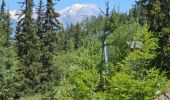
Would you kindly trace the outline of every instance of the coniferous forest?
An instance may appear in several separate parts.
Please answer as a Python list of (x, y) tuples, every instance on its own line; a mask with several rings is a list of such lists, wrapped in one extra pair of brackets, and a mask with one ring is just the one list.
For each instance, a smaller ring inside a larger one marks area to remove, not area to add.
[[(59, 20), (60, 14), (56, 11), (54, 7), (56, 3), (60, 3), (60, 0), (39, 0), (39, 3), (35, 5), (33, 0), (21, 0), (17, 3), (20, 5), (20, 11), (17, 15), (19, 20), (15, 30), (13, 30), (9, 11), (5, 0), (1, 0), (0, 11), (0, 100), (153, 100), (159, 96), (164, 95), (168, 98), (166, 94), (170, 89), (170, 0), (137, 0), (128, 13), (123, 13), (109, 6), (109, 2), (105, 2), (106, 10), (100, 9), (101, 13), (97, 16), (93, 16), (85, 19), (82, 22), (65, 26)], [(33, 18), (34, 8), (36, 9), (37, 18)], [(16, 34), (14, 38), (10, 37), (13, 32)], [(167, 99), (159, 99), (163, 100)]]

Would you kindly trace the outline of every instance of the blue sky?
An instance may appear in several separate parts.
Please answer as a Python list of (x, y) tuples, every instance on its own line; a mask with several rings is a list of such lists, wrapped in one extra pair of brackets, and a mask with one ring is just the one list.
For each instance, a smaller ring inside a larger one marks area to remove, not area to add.
[[(64, 8), (72, 5), (73, 4), (95, 4), (99, 7), (103, 9), (104, 9), (105, 5), (105, 1), (107, 0), (60, 0), (60, 2), (58, 2), (56, 6), (55, 5), (56, 10), (60, 10), (64, 9)], [(117, 7), (119, 6), (120, 11), (125, 12), (127, 12), (132, 6), (135, 2), (135, 0), (110, 0), (110, 5), (112, 9), (114, 6), (118, 6)], [(23, 1), (21, 0), (5, 0), (7, 5), (8, 7), (9, 5), (10, 10), (15, 10), (19, 8), (20, 6), (16, 3), (19, 1)], [(38, 4), (36, 3), (40, 1), (38, 0), (34, 0), (35, 4)], [(46, 0), (44, 0), (45, 3)], [(1, 1), (3, 0), (0, 0)]]

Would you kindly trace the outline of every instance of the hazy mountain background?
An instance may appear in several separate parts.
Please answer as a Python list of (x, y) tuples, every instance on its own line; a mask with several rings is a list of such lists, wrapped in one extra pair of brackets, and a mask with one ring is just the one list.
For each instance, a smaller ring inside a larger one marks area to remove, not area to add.
[[(63, 23), (64, 26), (70, 25), (71, 23), (75, 24), (75, 23), (83, 21), (84, 19), (88, 17), (89, 18), (93, 16), (97, 16), (99, 13), (100, 12), (98, 7), (94, 4), (72, 4), (74, 5), (65, 8), (59, 11), (56, 12), (59, 12), (61, 16), (60, 17), (59, 19), (61, 23)], [(11, 36), (14, 36), (15, 31), (15, 27), (18, 20), (18, 16), (17, 18), (16, 13), (18, 13), (18, 11), (16, 10), (12, 10), (14, 11), (10, 11), (11, 17), (11, 21), (13, 29), (13, 35)], [(36, 14), (32, 15), (35, 17), (33, 18), (36, 18)]]
[(60, 19), (63, 24), (68, 24), (68, 25), (72, 23), (74, 24), (78, 22), (80, 22), (86, 18), (89, 17), (93, 16), (97, 16), (99, 13), (99, 9), (96, 5), (92, 4), (75, 4), (70, 7), (67, 7), (64, 9), (58, 12), (61, 14), (61, 15)]

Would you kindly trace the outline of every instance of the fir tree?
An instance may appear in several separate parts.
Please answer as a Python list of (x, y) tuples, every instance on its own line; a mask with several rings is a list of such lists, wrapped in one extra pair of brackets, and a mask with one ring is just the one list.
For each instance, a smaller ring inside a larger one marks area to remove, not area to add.
[(1, 17), (3, 21), (4, 21), (4, 20), (6, 16), (4, 15), (6, 15), (5, 12), (5, 7), (6, 5), (5, 0), (2, 0), (2, 2), (0, 12)]
[(4, 29), (6, 33), (6, 37), (5, 46), (9, 46), (10, 44), (10, 36), (12, 33), (11, 23), (9, 10), (8, 10), (6, 15), (5, 24), (5, 28)]
[(9, 43), (11, 32), (12, 34), (12, 28), (9, 26), (11, 25), (10, 18), (10, 14), (8, 9), (7, 13), (5, 9), (6, 5), (6, 4), (4, 0), (2, 2), (0, 13), (0, 15), (1, 19), (0, 19), (2, 23), (2, 27), (4, 30), (4, 36), (5, 36), (4, 40), (5, 38), (4, 42), (4, 46), (9, 46), (10, 43)]
[(74, 39), (71, 33), (71, 32), (68, 31), (70, 30), (66, 29), (66, 31), (59, 33), (59, 37), (58, 35), (59, 39), (58, 42), (59, 40), (58, 44), (59, 42), (59, 50), (64, 51), (66, 52), (64, 53), (70, 52), (74, 50)]
[[(19, 61), (17, 60), (17, 56), (16, 54), (14, 45), (11, 44), (13, 43), (9, 41), (11, 31), (10, 22), (10, 18), (9, 11), (8, 11), (5, 16), (6, 16), (5, 21), (4, 19), (5, 23), (2, 23), (0, 20), (0, 56), (1, 54), (0, 61), (0, 78), (1, 82), (0, 83), (0, 99), (3, 100), (7, 100), (12, 99), (16, 97), (16, 95), (20, 96), (22, 95), (18, 94), (19, 88), (21, 85), (19, 87), (19, 83), (20, 85), (22, 81), (20, 81), (24, 79), (20, 78), (22, 77), (23, 74), (19, 74), (19, 72), (18, 70), (20, 69), (19, 65)], [(3, 25), (6, 25), (4, 29), (3, 26)], [(22, 76), (20, 77), (18, 76)], [(9, 45), (10, 44), (12, 45)]]
[(36, 22), (37, 20), (36, 24), (37, 30), (37, 35), (41, 38), (39, 39), (43, 39), (43, 28), (44, 14), (44, 4), (42, 0), (40, 0), (39, 3), (37, 10), (36, 14), (37, 12), (37, 18)]
[(74, 46), (75, 44), (74, 48), (77, 49), (81, 46), (82, 46), (82, 41), (81, 40), (82, 36), (81, 31), (81, 27), (79, 23), (78, 22), (75, 26), (75, 33), (73, 34), (74, 36), (73, 35), (74, 39)]
[[(57, 18), (59, 17), (59, 13), (55, 12), (54, 5), (53, 1), (51, 0), (47, 0), (47, 2), (45, 14), (45, 23), (43, 25), (44, 34), (43, 41), (43, 46), (42, 51), (43, 55), (42, 58), (42, 62), (43, 66), (42, 73), (41, 83), (43, 83), (44, 87), (42, 88), (47, 90), (49, 88), (45, 88), (50, 85), (48, 84), (54, 83), (52, 82), (53, 78), (54, 70), (52, 66), (51, 60), (53, 59), (54, 54), (57, 50), (57, 39), (58, 34), (57, 34), (62, 28), (62, 26)], [(52, 86), (51, 84), (50, 86)]]
[(55, 12), (54, 5), (53, 1), (51, 0), (47, 0), (47, 6), (46, 4), (47, 9), (46, 7), (45, 17), (45, 21), (44, 28), (45, 32), (50, 31), (55, 32), (59, 30), (61, 30), (62, 26), (58, 19), (56, 19), (60, 16), (59, 13)]
[(62, 44), (62, 50), (66, 51), (64, 52), (69, 52), (74, 50), (74, 36), (73, 38), (74, 34), (73, 36), (75, 30), (73, 29), (75, 29), (73, 24), (71, 24), (71, 25), (67, 27), (65, 32), (60, 35), (63, 35), (63, 40), (60, 41), (64, 42)]
[[(40, 76), (39, 74), (41, 67), (40, 56), (41, 58), (40, 45), (40, 40), (36, 33), (35, 29), (34, 28), (34, 21), (32, 17), (33, 13), (33, 0), (25, 0), (22, 2), (20, 2), (24, 8), (25, 9), (21, 10), (22, 12), (20, 15), (20, 16), (25, 15), (18, 23), (16, 35), (17, 42), (18, 54), (19, 57), (21, 62), (22, 62), (24, 67), (24, 71), (23, 71), (25, 76), (24, 81), (26, 86), (25, 88), (27, 89), (26, 92), (29, 93), (35, 89), (37, 85), (39, 85), (40, 80)], [(38, 89), (34, 90), (37, 91), (37, 90)]]
[(66, 32), (66, 34), (64, 40), (65, 40), (64, 43), (65, 44), (64, 48), (66, 52), (73, 51), (74, 47), (73, 42), (74, 44), (73, 38), (69, 32)]

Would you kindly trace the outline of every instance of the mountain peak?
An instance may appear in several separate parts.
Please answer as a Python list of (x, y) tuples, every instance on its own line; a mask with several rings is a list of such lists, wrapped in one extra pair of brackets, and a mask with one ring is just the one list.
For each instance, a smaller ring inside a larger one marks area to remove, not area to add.
[(84, 19), (88, 17), (94, 16), (98, 15), (99, 11), (98, 7), (94, 4), (73, 4), (72, 6), (68, 7), (67, 7), (64, 9), (58, 12), (62, 15), (61, 16), (60, 19), (66, 24), (68, 24), (80, 22)]
[[(96, 5), (94, 4), (73, 4), (72, 6), (68, 7), (67, 7), (64, 9), (58, 12), (62, 15), (66, 14), (75, 15), (77, 13), (81, 11), (84, 11), (85, 14), (86, 10), (88, 13), (89, 11), (92, 12), (99, 10), (98, 9)], [(90, 11), (91, 10), (93, 11)]]

